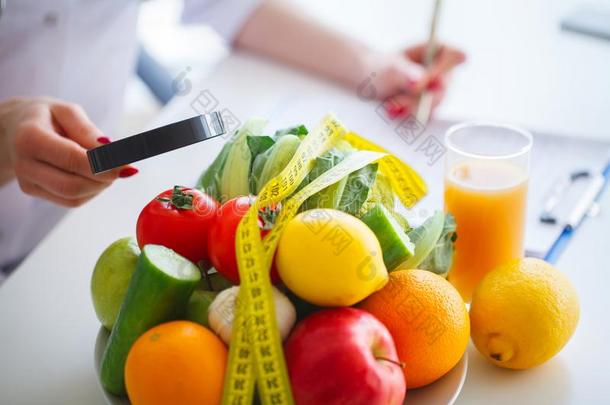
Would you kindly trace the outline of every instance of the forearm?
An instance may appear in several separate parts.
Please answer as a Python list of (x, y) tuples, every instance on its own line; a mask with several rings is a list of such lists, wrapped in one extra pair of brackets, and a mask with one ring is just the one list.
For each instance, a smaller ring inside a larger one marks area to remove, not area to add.
[(300, 12), (296, 6), (287, 1), (267, 0), (259, 7), (245, 24), (235, 41), (235, 47), (251, 50), (286, 63), (329, 78), (351, 87), (356, 86), (371, 72), (367, 72), (369, 50), (361, 43), (317, 22), (311, 17)]

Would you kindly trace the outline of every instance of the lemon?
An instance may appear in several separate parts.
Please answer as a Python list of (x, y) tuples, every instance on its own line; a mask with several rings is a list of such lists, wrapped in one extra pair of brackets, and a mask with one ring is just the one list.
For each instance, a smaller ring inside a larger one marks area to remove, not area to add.
[(382, 288), (388, 282), (388, 274), (384, 264), (380, 244), (372, 231), (361, 221), (355, 217), (335, 209), (313, 209), (297, 215), (286, 225), (279, 242), (276, 257), (276, 263), (281, 279), (289, 289), (302, 299), (320, 306), (350, 306), (362, 300), (372, 293)]
[(470, 309), (471, 335), (476, 348), (491, 362), (497, 366), (514, 369), (525, 369), (537, 366), (547, 361), (560, 351), (569, 340), (576, 328), (579, 317), (579, 303), (575, 289), (566, 276), (549, 264), (539, 259), (527, 258), (513, 261), (488, 273), (475, 289)]

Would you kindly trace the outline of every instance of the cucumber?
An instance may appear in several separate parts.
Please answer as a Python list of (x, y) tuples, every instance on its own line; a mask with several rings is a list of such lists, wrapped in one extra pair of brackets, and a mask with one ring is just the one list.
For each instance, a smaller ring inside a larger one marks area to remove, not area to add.
[(192, 294), (188, 303), (185, 314), (186, 319), (200, 324), (206, 328), (210, 328), (208, 320), (208, 309), (214, 299), (220, 292), (213, 291), (195, 290)]
[(373, 232), (377, 237), (381, 246), (383, 254), (383, 260), (389, 272), (394, 269), (403, 262), (413, 256), (414, 252), (414, 245), (404, 231), (402, 227), (393, 217), (382, 204), (378, 203), (370, 208), (361, 218), (361, 219)]
[(146, 245), (142, 250), (137, 266), (129, 285), (126, 295), (102, 358), (100, 377), (102, 384), (107, 391), (116, 395), (125, 395), (124, 368), (127, 356), (132, 345), (139, 336), (151, 328), (161, 323), (176, 319), (184, 313), (190, 297), (201, 277), (199, 269), (191, 262), (176, 253), (172, 250), (160, 245)]

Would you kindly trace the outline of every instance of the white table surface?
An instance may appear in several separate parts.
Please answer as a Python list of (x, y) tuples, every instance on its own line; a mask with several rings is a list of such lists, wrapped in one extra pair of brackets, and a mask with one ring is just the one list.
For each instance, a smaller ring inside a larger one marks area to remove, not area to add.
[[(84, 207), (72, 211), (0, 288), (0, 404), (102, 404), (103, 400), (97, 384), (93, 367), (93, 346), (99, 326), (90, 300), (89, 285), (92, 268), (99, 254), (109, 243), (122, 236), (133, 235), (138, 212), (156, 193), (175, 184), (191, 184), (221, 148), (222, 140), (214, 140), (189, 147), (140, 164), (141, 174), (120, 182)], [(547, 10), (553, 2), (485, 2), (461, 1), (453, 3), (454, 24), (447, 23), (447, 33), (460, 42), (469, 44), (470, 63), (456, 75), (454, 87), (439, 115), (445, 118), (479, 117), (515, 122), (546, 131), (609, 139), (610, 117), (607, 109), (610, 103), (610, 46), (602, 42), (556, 33), (559, 11)], [(490, 366), (471, 346), (469, 374), (458, 404), (555, 404), (610, 403), (610, 327), (607, 320), (610, 298), (608, 293), (610, 260), (607, 232), (610, 227), (610, 192), (603, 196), (601, 216), (585, 222), (557, 266), (574, 281), (581, 300), (581, 320), (573, 339), (558, 356), (543, 366), (525, 372), (512, 372)], [(189, 105), (200, 90), (209, 89), (219, 101), (221, 108), (227, 107), (242, 119), (255, 114), (270, 118), (272, 128), (297, 121), (313, 125), (324, 111), (332, 109), (351, 127), (371, 136), (417, 167), (427, 179), (434, 178), (439, 165), (427, 166), (413, 149), (404, 145), (375, 113), (375, 106), (358, 100), (353, 93), (246, 55), (228, 57), (204, 84), (194, 80), (193, 93), (175, 99), (152, 126), (194, 115)], [(475, 5), (483, 5), (484, 13), (498, 17), (498, 24), (485, 21), (485, 29), (498, 28), (483, 38), (463, 18), (473, 15)], [(550, 47), (538, 54), (524, 42), (518, 46), (504, 37), (513, 35), (513, 41), (525, 41), (525, 28), (531, 33), (547, 33), (536, 37)], [(376, 9), (371, 18), (395, 18), (392, 7), (406, 7), (391, 1), (387, 9)], [(502, 55), (518, 55), (538, 55), (530, 60), (502, 58)], [(440, 183), (431, 184), (431, 199), (438, 199)], [(489, 35), (499, 40), (497, 47), (488, 45)], [(533, 10), (539, 20), (531, 19), (524, 9)], [(356, 0), (354, 9), (371, 3)], [(566, 11), (570, 2), (562, 1), (559, 8)], [(524, 92), (532, 87), (542, 86), (531, 94)], [(514, 82), (513, 72), (523, 80)], [(577, 101), (583, 94), (588, 102)], [(335, 3), (328, 2), (330, 13)], [(576, 85), (586, 81), (590, 86)]]

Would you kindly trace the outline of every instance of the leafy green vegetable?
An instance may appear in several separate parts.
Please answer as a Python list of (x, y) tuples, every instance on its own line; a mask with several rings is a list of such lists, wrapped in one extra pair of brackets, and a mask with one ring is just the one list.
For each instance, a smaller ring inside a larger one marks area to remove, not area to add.
[(372, 163), (350, 174), (348, 177), (337, 209), (353, 215), (357, 215), (368, 197), (370, 191), (374, 184), (378, 169), (378, 163)]
[(275, 140), (269, 136), (262, 135), (260, 136), (248, 136), (247, 141), (251, 154), (251, 167), (249, 179), (249, 189), (251, 194), (257, 194), (257, 181), (261, 174), (264, 167), (265, 162), (268, 157), (269, 156), (264, 154), (275, 145)]
[(267, 122), (261, 118), (251, 118), (239, 129), (236, 135), (231, 148), (227, 156), (220, 183), (220, 201), (223, 202), (235, 197), (249, 194), (249, 178), (251, 166), (251, 153), (247, 143), (248, 136), (261, 134)]
[[(308, 198), (303, 204), (299, 210), (303, 211), (314, 208), (337, 208), (347, 182), (348, 176), (342, 179)], [(316, 158), (313, 168), (299, 186), (297, 190), (299, 190), (314, 180), (322, 174), (336, 165), (344, 159), (345, 155), (338, 150), (333, 148), (320, 157)]]
[[(266, 183), (281, 172), (291, 159), (299, 146), (301, 141), (296, 135), (286, 134), (279, 138), (273, 146), (257, 157), (263, 160), (256, 165), (256, 171), (260, 170), (260, 165), (265, 162), (260, 174), (256, 173), (253, 164), (252, 176), (256, 183), (256, 194), (258, 194)], [(255, 164), (257, 163), (255, 159)]]
[(219, 154), (209, 167), (204, 171), (198, 180), (196, 187), (211, 196), (217, 200), (220, 200), (221, 196), (221, 176), (225, 165), (226, 159), (233, 143), (232, 141), (228, 141), (224, 145)]
[(251, 159), (254, 160), (259, 154), (263, 153), (274, 145), (276, 141), (272, 137), (264, 135), (256, 136), (252, 136), (248, 135), (247, 138), (247, 144), (251, 154)]
[(261, 177), (265, 164), (269, 157), (270, 149), (274, 149), (272, 147), (265, 152), (258, 155), (253, 161), (249, 179), (250, 193), (254, 195), (258, 195), (258, 181)]
[(400, 225), (405, 233), (408, 233), (411, 229), (408, 221), (396, 208), (396, 196), (391, 186), (387, 177), (380, 171), (376, 175), (375, 181), (367, 199), (356, 216), (361, 217), (374, 206), (381, 203), (391, 215), (396, 222)]
[(411, 269), (420, 267), (419, 266), (426, 258), (435, 247), (442, 233), (444, 225), (444, 219), (445, 215), (441, 211), (437, 211), (420, 226), (411, 230), (408, 234), (410, 239), (415, 245), (415, 254), (410, 258), (399, 266), (401, 268)]
[(276, 131), (275, 135), (276, 139), (284, 135), (288, 134), (295, 135), (301, 138), (306, 135), (308, 134), (308, 130), (303, 124), (297, 126), (291, 127)]
[(442, 276), (446, 276), (452, 264), (454, 249), (454, 244), (457, 238), (455, 219), (451, 213), (446, 214), (442, 230), (441, 235), (433, 249), (423, 261), (418, 266), (418, 268), (431, 271)]
[(348, 142), (344, 140), (339, 140), (334, 148), (345, 155), (358, 151), (359, 150), (354, 147)]

